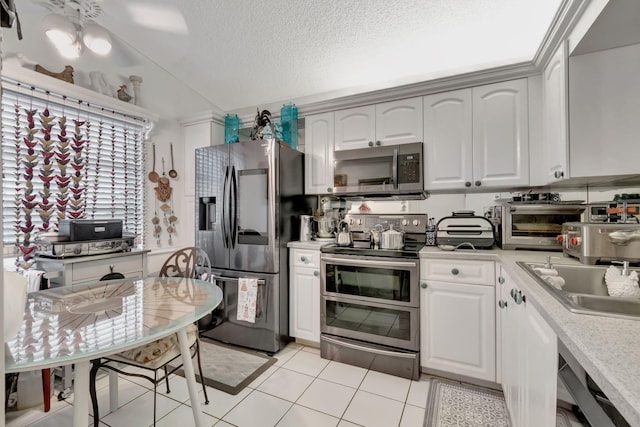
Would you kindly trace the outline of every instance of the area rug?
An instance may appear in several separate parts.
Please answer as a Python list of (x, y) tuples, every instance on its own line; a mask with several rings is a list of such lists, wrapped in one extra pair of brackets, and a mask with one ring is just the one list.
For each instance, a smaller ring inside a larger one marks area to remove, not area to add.
[[(278, 360), (258, 352), (235, 347), (205, 339), (200, 339), (200, 354), (205, 384), (229, 394), (236, 395)], [(201, 379), (198, 371), (196, 359), (194, 357), (194, 370), (196, 374), (196, 380), (201, 384)], [(179, 369), (176, 374), (184, 376), (183, 370)]]
[[(509, 427), (510, 423), (505, 401), (501, 392), (481, 387), (438, 378), (430, 381), (424, 427), (454, 427), (458, 426)], [(556, 417), (556, 427), (572, 427), (567, 414), (564, 410), (558, 410)]]

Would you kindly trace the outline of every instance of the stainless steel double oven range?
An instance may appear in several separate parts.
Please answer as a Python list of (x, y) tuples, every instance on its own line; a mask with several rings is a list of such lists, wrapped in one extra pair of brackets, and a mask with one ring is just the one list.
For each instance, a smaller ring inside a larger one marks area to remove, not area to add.
[[(348, 215), (344, 218), (350, 225), (354, 243), (352, 247), (326, 246), (321, 249), (321, 357), (411, 379), (417, 380), (420, 374), (419, 339), (419, 251), (424, 245), (428, 217), (422, 214), (388, 215)], [(404, 231), (404, 247), (398, 250), (374, 249), (368, 232), (378, 224), (382, 224), (386, 230), (392, 224), (394, 229)]]

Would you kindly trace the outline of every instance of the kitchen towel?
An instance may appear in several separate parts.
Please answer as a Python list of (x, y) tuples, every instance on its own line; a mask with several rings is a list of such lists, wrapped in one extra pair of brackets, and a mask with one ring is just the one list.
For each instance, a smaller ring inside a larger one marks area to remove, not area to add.
[(258, 282), (257, 278), (244, 277), (238, 279), (238, 295), (237, 316), (237, 320), (248, 321), (246, 322), (255, 323)]
[(27, 279), (27, 292), (32, 292), (39, 291), (41, 287), (41, 283), (44, 271), (36, 270), (25, 270), (24, 273)]
[(540, 277), (543, 279), (543, 280), (556, 288), (561, 290), (564, 286), (565, 284), (565, 280), (561, 277), (557, 275), (544, 275)]
[(540, 268), (534, 268), (535, 272), (542, 276), (558, 276), (558, 273), (556, 269), (552, 268), (544, 268), (538, 267)]

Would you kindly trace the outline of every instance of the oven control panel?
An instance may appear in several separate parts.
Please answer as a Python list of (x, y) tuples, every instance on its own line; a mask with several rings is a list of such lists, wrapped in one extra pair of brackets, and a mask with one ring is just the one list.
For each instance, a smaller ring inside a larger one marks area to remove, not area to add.
[(424, 214), (391, 214), (387, 215), (379, 214), (349, 214), (345, 216), (344, 220), (349, 225), (351, 232), (365, 232), (374, 229), (376, 225), (380, 224), (386, 230), (393, 226), (394, 230), (402, 231), (413, 234), (422, 234), (426, 233), (428, 222), (428, 215)]

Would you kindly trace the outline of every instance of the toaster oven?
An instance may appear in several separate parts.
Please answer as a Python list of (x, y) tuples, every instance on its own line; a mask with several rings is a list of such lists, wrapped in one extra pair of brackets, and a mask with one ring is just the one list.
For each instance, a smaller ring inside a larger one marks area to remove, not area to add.
[(569, 201), (548, 203), (510, 202), (491, 207), (485, 214), (494, 225), (494, 229), (496, 233), (496, 240), (500, 248), (510, 250), (517, 249), (562, 251), (562, 245), (557, 238), (562, 232), (562, 224), (569, 222), (581, 222), (585, 206), (582, 201)]

